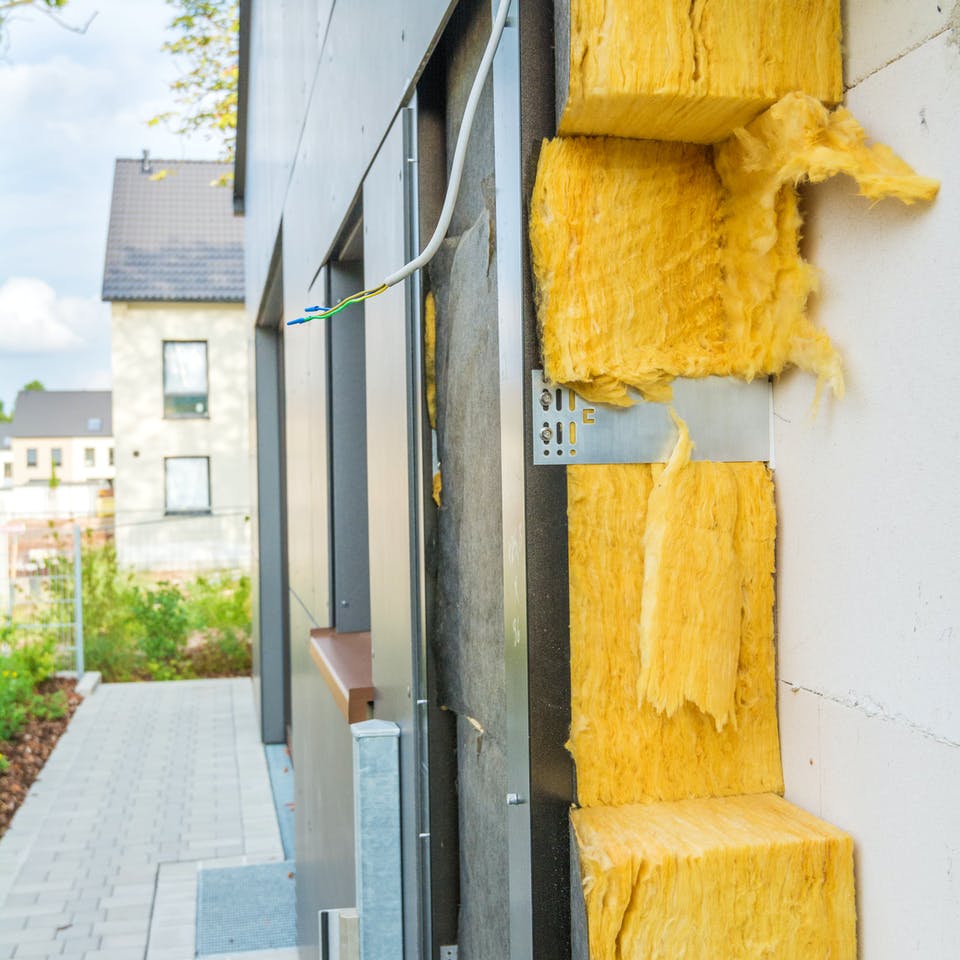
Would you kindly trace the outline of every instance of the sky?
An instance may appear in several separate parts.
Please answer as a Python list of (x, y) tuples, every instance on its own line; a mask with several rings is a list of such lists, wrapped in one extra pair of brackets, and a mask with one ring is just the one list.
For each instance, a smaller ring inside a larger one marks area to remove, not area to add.
[(110, 387), (110, 308), (100, 300), (114, 163), (117, 157), (139, 157), (145, 148), (157, 159), (216, 159), (220, 145), (202, 138), (184, 138), (162, 127), (148, 127), (146, 120), (174, 105), (169, 86), (179, 70), (171, 55), (160, 50), (175, 10), (162, 0), (70, 0), (60, 19), (80, 27), (96, 14), (84, 34), (68, 31), (39, 11), (21, 12), (7, 22), (5, 49), (0, 50), (0, 398), (9, 414), (19, 388), (37, 378), (48, 389), (106, 389)]

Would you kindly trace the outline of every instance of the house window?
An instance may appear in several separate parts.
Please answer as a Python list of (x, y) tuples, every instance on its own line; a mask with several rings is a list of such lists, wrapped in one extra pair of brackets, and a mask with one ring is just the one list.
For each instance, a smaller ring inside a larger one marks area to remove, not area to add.
[(62, 465), (62, 448), (51, 448), (51, 462), (52, 466), (57, 467)]
[(112, 446), (108, 448), (108, 462), (109, 466), (115, 466), (115, 448)]
[(26, 463), (27, 467), (36, 467), (38, 463), (38, 453), (37, 448), (27, 448), (26, 453)]
[(167, 514), (200, 513), (210, 513), (211, 505), (208, 457), (165, 457), (165, 508)]
[(84, 451), (84, 461), (85, 467), (90, 468), (95, 467), (95, 448), (91, 447), (86, 447)]
[(4, 462), (4, 479), (12, 479), (12, 472), (13, 464), (10, 462)]
[(99, 432), (102, 430), (103, 424), (102, 418), (97, 417), (93, 417), (87, 419), (87, 432)]
[(165, 341), (163, 347), (164, 417), (171, 418), (208, 417), (207, 345), (206, 341)]

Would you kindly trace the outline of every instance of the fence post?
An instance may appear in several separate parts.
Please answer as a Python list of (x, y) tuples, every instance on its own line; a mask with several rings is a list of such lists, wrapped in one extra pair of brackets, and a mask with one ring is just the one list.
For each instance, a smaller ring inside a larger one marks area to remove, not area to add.
[(74, 625), (77, 681), (82, 678), (84, 671), (83, 602), (82, 593), (82, 546), (80, 526), (78, 522), (74, 527)]

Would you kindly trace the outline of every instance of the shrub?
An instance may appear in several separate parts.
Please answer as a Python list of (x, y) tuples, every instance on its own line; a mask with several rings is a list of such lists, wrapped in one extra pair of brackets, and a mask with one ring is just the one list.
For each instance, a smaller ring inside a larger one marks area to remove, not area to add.
[(83, 548), (82, 561), (85, 663), (89, 669), (101, 671), (104, 681), (122, 681), (134, 679), (137, 675), (141, 658), (138, 648), (133, 609), (133, 600), (136, 589), (131, 575), (121, 573), (117, 564), (115, 548), (112, 543), (98, 548), (89, 544)]
[(132, 611), (140, 636), (140, 647), (148, 662), (161, 663), (172, 663), (179, 659), (186, 644), (189, 626), (189, 620), (182, 593), (178, 587), (162, 580), (154, 589), (135, 588)]
[[(54, 647), (52, 638), (28, 640), (16, 646), (8, 639), (3, 646), (10, 651), (0, 656), (0, 740), (9, 740), (18, 735), (26, 723), (33, 709), (43, 697), (35, 692), (35, 688), (54, 672)], [(40, 709), (46, 709), (46, 704), (40, 704)], [(5, 635), (11, 637), (9, 630)]]

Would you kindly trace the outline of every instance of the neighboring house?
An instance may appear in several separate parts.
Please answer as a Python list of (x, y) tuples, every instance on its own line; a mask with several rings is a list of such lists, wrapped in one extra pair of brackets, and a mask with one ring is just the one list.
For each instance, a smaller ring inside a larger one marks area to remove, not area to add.
[(12, 422), (0, 422), (0, 487), (6, 488), (13, 485)]
[(21, 391), (17, 396), (13, 421), (7, 427), (11, 428), (9, 459), (4, 460), (4, 477), (7, 482), (7, 463), (11, 464), (9, 481), (13, 486), (42, 485), (64, 485), (89, 484), (106, 486), (115, 474), (110, 391), (45, 391)]
[(115, 434), (117, 438), (116, 545), (121, 565), (166, 570), (249, 566), (249, 486), (248, 339), (243, 301), (242, 221), (233, 218), (231, 191), (213, 183), (230, 169), (219, 163), (191, 161), (150, 161), (145, 154), (142, 160), (117, 159), (102, 294), (112, 307), (112, 358)]

